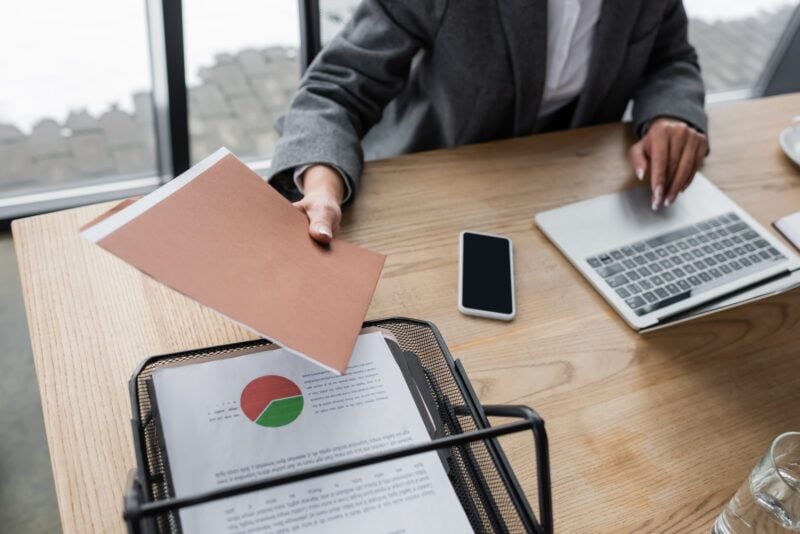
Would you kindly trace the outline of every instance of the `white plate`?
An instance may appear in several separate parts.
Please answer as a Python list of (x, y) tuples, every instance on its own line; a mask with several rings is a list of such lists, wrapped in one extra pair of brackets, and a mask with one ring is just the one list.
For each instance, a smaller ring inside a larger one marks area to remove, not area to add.
[(800, 165), (800, 121), (798, 116), (793, 124), (782, 131), (779, 137), (781, 147), (788, 157), (798, 165)]

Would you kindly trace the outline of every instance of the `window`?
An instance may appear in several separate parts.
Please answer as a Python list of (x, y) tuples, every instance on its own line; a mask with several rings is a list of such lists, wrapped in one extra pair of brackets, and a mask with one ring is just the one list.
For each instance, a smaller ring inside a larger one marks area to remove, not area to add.
[(191, 159), (194, 164), (224, 145), (242, 159), (251, 161), (270, 157), (278, 136), (275, 127), (275, 121), (286, 109), (298, 83), (300, 71), (299, 56), (300, 36), (299, 31), (298, 2), (291, 0), (276, 0), (261, 2), (242, 0), (194, 0), (184, 3), (183, 9)]
[(727, 0), (683, 0), (690, 20), (689, 31), (690, 41), (697, 49), (707, 91), (713, 101), (715, 97), (727, 93), (733, 98), (752, 97), (760, 78), (793, 13), (800, 4), (799, 0), (751, 0), (744, 2), (731, 2)]
[[(76, 3), (51, 0), (0, 3), (0, 68), (3, 74), (0, 100), (0, 220), (97, 201), (145, 193), (219, 147), (226, 146), (259, 171), (265, 169), (278, 137), (274, 124), (288, 106), (298, 82), (300, 70), (321, 46), (330, 42), (352, 16), (360, 0), (174, 0), (86, 0)], [(690, 18), (689, 36), (698, 51), (711, 102), (796, 90), (797, 82), (793, 60), (800, 52), (800, 0), (683, 0)]]
[(25, 2), (4, 2), (0, 8), (0, 66), (3, 78), (0, 91), (0, 201), (8, 201), (14, 197), (80, 186), (94, 186), (157, 174), (145, 5), (142, 0), (86, 0), (76, 3), (53, 0), (29, 0)]
[(351, 17), (361, 0), (320, 0), (320, 25), (321, 41), (323, 45), (328, 44), (332, 39), (344, 26)]

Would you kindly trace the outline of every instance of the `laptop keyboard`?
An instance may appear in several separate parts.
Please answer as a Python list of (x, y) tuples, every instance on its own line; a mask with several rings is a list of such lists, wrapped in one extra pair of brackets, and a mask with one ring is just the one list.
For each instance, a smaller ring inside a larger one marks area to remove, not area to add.
[(731, 212), (652, 238), (587, 258), (589, 264), (637, 315), (643, 315), (772, 266), (775, 262), (787, 259), (737, 215)]

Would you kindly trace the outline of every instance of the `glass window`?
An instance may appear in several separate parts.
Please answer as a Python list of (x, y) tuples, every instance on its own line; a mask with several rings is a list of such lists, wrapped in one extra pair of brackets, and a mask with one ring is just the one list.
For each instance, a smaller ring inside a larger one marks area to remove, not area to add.
[(275, 121), (286, 109), (298, 82), (300, 73), (299, 58), (300, 32), (297, 0), (277, 0), (258, 2), (247, 0), (193, 0), (184, 2), (183, 10), (191, 156), (192, 162), (197, 162), (223, 145), (244, 160), (269, 159), (278, 136), (275, 127)]
[(689, 31), (690, 41), (697, 49), (708, 94), (736, 91), (748, 92), (753, 90), (793, 12), (800, 4), (799, 0), (753, 0), (734, 2), (727, 0), (683, 0), (690, 20)]
[(338, 33), (351, 17), (360, 0), (319, 0), (320, 10), (320, 25), (321, 41), (323, 46), (331, 41), (332, 38)]
[(28, 0), (24, 2), (2, 2), (0, 8), (0, 108), (0, 198), (84, 185), (90, 185), (156, 174), (154, 130), (152, 121), (151, 88), (147, 27), (144, 0), (84, 0), (77, 3), (58, 0)]

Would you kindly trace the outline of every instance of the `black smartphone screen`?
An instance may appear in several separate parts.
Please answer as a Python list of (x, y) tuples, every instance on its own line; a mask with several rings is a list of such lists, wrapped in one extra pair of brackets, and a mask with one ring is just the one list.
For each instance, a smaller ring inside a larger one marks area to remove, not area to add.
[(513, 312), (510, 245), (507, 239), (470, 233), (463, 233), (462, 281), (462, 305), (467, 308), (481, 310), (503, 314), (509, 314)]

